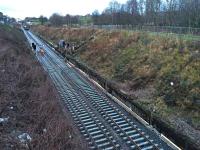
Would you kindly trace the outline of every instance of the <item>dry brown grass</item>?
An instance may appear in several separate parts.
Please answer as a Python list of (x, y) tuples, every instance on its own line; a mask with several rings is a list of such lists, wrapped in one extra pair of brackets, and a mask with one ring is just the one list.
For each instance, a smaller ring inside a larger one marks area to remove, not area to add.
[[(67, 112), (64, 113), (61, 106), (58, 95), (52, 83), (40, 65), (36, 60), (31, 52), (31, 50), (27, 48), (24, 37), (22, 33), (12, 28), (9, 28), (9, 32), (0, 27), (0, 75), (0, 117), (9, 117), (9, 122), (0, 126), (0, 149), (49, 149), (87, 149), (86, 145), (77, 129), (75, 128), (71, 118)], [(28, 145), (28, 147), (20, 143), (17, 136), (24, 132), (28, 133), (32, 137), (32, 141)], [(9, 108), (13, 107), (13, 109)]]
[[(156, 115), (158, 115), (165, 120), (165, 121), (178, 130), (184, 130), (184, 134), (188, 136), (200, 144), (200, 128), (199, 103), (197, 102), (200, 98), (200, 89), (199, 85), (200, 77), (200, 64), (199, 55), (200, 57), (199, 41), (194, 42), (190, 40), (186, 40), (185, 38), (167, 35), (166, 36), (142, 32), (116, 31), (103, 31), (103, 32), (87, 43), (76, 55), (76, 57), (89, 66), (94, 69), (103, 76), (117, 83), (119, 87), (120, 87), (129, 94), (137, 98), (138, 103), (151, 110), (156, 109)], [(79, 40), (85, 29), (76, 30), (81, 34), (70, 34), (71, 38)], [(39, 33), (48, 39), (48, 38), (40, 27), (39, 28), (35, 28)], [(54, 29), (53, 28), (41, 27), (47, 32), (51, 33)], [(62, 34), (62, 38), (68, 37), (68, 34)], [(68, 29), (68, 32), (76, 32), (72, 29)], [(170, 86), (172, 81), (175, 86)], [(56, 34), (61, 34), (58, 30)], [(176, 122), (171, 120), (178, 120)]]

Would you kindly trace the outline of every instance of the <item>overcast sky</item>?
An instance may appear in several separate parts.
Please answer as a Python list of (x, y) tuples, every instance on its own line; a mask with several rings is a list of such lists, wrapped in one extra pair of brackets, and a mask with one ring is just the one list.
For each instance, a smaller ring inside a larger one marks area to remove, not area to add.
[[(7, 15), (11, 17), (19, 18), (23, 19), (28, 16), (31, 17), (38, 17), (42, 15), (49, 17), (52, 13), (58, 13), (62, 15), (68, 14), (77, 15), (85, 15), (89, 13), (91, 13), (96, 9), (100, 11), (100, 12), (104, 10), (108, 5), (111, 0), (0, 0), (0, 12), (2, 12)], [(118, 0), (118, 2), (123, 3), (124, 3), (128, 0)]]

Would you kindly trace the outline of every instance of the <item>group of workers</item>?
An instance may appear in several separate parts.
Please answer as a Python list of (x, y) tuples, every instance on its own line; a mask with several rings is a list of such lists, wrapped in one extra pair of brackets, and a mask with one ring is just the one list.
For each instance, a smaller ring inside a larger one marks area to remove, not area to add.
[(64, 40), (60, 40), (59, 43), (59, 48), (70, 48), (68, 47), (70, 46), (68, 42), (67, 44)]
[[(39, 48), (39, 52), (43, 57), (45, 53), (45, 52), (42, 46), (40, 46)], [(37, 52), (37, 47), (35, 43), (30, 44), (32, 45), (33, 50)]]
[[(74, 47), (76, 47), (72, 44), (67, 43), (63, 40), (60, 40), (58, 44), (58, 50), (63, 54), (67, 53), (66, 52), (70, 54), (72, 54), (74, 50)], [(33, 49), (35, 52), (39, 52), (43, 57), (45, 53), (45, 52), (43, 48), (43, 46), (39, 46), (39, 50), (37, 50), (37, 47), (35, 43), (33, 43), (35, 42), (31, 43), (31, 45)]]
[(71, 43), (67, 43), (63, 40), (60, 40), (58, 43), (58, 51), (62, 52), (60, 53), (62, 54), (69, 53), (67, 54), (72, 54), (75, 49), (75, 47), (73, 43), (69, 44)]

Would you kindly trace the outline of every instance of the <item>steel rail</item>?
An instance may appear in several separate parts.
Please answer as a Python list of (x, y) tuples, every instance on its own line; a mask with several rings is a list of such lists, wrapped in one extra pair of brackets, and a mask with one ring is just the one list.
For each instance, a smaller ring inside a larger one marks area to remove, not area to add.
[[(100, 143), (103, 141), (108, 143), (107, 148), (105, 145), (103, 149), (119, 149), (121, 144), (117, 144), (111, 133), (108, 131), (107, 126), (106, 127), (102, 121), (102, 124), (99, 120), (105, 120), (107, 125), (120, 137), (122, 141), (126, 141), (127, 147), (133, 149), (144, 150), (153, 149), (158, 150), (162, 150), (159, 145), (153, 142), (154, 141), (148, 138), (150, 137), (146, 134), (121, 112), (117, 107), (113, 105), (109, 98), (100, 90), (81, 75), (73, 68), (73, 69), (66, 65), (57, 55), (54, 51), (45, 50), (45, 54), (42, 58), (38, 56), (38, 59), (46, 71), (48, 71), (53, 81), (68, 109), (71, 113), (75, 121), (78, 125), (81, 131), (84, 135), (90, 142), (91, 148), (96, 149), (102, 149), (102, 145), (104, 145)], [(41, 45), (47, 46), (43, 48), (51, 49), (49, 45), (46, 45), (44, 41), (41, 42), (41, 40), (31, 33), (25, 31), (25, 34), (39, 46)], [(90, 131), (96, 130), (98, 129), (99, 134), (92, 135)], [(93, 124), (88, 121), (86, 120), (92, 120)], [(99, 139), (99, 137), (103, 137)]]

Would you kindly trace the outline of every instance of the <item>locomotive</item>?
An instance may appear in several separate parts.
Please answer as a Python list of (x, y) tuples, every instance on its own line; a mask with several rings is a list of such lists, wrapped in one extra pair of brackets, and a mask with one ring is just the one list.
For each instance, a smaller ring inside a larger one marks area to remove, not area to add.
[(29, 30), (30, 28), (30, 26), (26, 24), (27, 25), (23, 25), (24, 30)]

